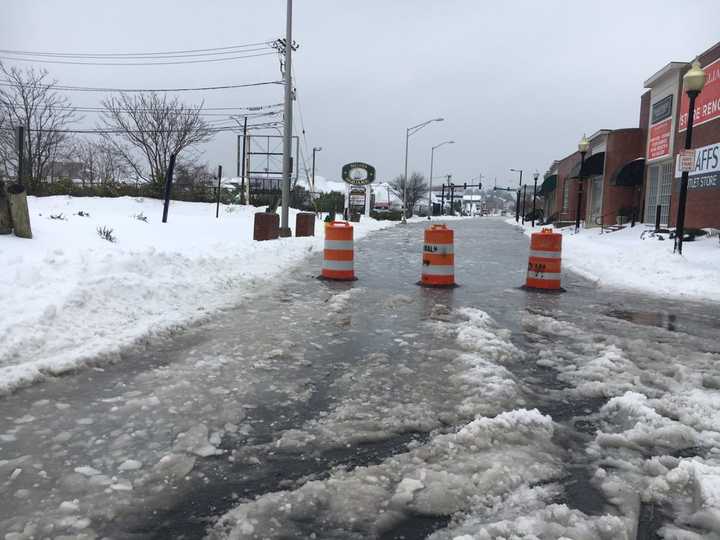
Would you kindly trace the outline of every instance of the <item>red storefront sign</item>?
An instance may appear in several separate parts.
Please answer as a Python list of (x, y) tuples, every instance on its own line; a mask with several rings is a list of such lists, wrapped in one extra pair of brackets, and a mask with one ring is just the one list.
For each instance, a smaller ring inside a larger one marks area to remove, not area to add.
[[(706, 75), (706, 80), (705, 85), (702, 91), (698, 96), (695, 103), (694, 126), (699, 125), (715, 119), (720, 118), (720, 58), (703, 68)], [(681, 104), (679, 120), (679, 130), (684, 131), (687, 127), (689, 104), (689, 98), (683, 90), (681, 100)]]
[(654, 125), (650, 129), (648, 147), (648, 154), (647, 159), (651, 160), (663, 157), (670, 154), (671, 117)]

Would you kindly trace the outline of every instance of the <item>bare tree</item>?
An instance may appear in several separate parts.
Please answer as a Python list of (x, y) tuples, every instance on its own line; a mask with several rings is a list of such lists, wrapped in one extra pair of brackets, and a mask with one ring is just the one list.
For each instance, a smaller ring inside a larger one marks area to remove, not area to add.
[[(133, 95), (124, 94), (104, 100), (103, 104), (105, 108), (102, 119), (103, 126), (106, 130), (105, 139), (125, 161), (138, 177), (151, 184), (158, 192), (162, 191), (171, 154), (178, 155), (181, 151), (210, 139), (211, 131), (200, 115), (203, 106), (189, 106), (184, 104), (177, 98), (152, 92)], [(144, 158), (146, 168), (136, 158), (137, 152)]]
[(130, 176), (130, 171), (121, 154), (116, 151), (115, 147), (103, 139), (99, 140), (93, 140), (85, 138), (77, 138), (73, 142), (68, 158), (82, 164), (82, 171), (80, 177), (83, 183), (89, 182), (91, 186), (97, 184), (103, 185), (114, 184)]
[[(415, 205), (426, 195), (428, 187), (425, 178), (421, 173), (413, 172), (407, 184), (407, 201), (406, 217), (412, 216)], [(405, 175), (400, 175), (389, 182), (390, 189), (402, 200), (405, 186)]]
[(68, 99), (54, 91), (58, 81), (49, 78), (47, 70), (23, 69), (15, 67), (6, 67), (0, 61), (0, 71), (8, 83), (0, 88), (0, 161), (7, 175), (15, 174), (18, 162), (15, 127), (24, 126), (26, 175), (25, 182), (30, 193), (34, 192), (47, 173), (48, 164), (67, 140), (68, 134), (62, 130), (76, 120), (77, 116)]
[(190, 188), (198, 186), (206, 186), (215, 184), (215, 176), (207, 164), (198, 163), (191, 160), (182, 160), (176, 164), (174, 182), (179, 186)]

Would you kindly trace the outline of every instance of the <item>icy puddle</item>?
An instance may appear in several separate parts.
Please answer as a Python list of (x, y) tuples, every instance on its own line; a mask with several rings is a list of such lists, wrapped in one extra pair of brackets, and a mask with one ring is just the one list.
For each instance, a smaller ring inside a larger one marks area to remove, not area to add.
[[(314, 280), (318, 259), (288, 275), (283, 285), (258, 292), (239, 309), (227, 311), (204, 325), (124, 358), (122, 364), (53, 380), (3, 399), (0, 420), (0, 529), (8, 540), (37, 538), (118, 539), (184, 538), (451, 539), (538, 538), (542, 539), (705, 538), (720, 535), (719, 375), (720, 345), (715, 336), (720, 310), (714, 306), (682, 305), (600, 290), (574, 276), (566, 277), (566, 295), (537, 295), (518, 290), (526, 263), (527, 239), (497, 220), (455, 221), (458, 289), (441, 291), (418, 288), (421, 226), (382, 230), (356, 246), (358, 282), (345, 285)], [(662, 313), (658, 319), (635, 314)]]

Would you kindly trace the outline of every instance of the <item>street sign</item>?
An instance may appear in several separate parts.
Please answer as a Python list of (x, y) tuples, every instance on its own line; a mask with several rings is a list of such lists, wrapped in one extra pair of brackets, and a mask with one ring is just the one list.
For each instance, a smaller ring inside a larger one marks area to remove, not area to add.
[(364, 189), (351, 189), (349, 196), (349, 203), (350, 207), (364, 207), (366, 200), (366, 194)]
[(678, 158), (680, 162), (680, 172), (692, 172), (695, 167), (695, 157), (696, 157), (694, 149), (684, 149), (678, 154)]
[(353, 162), (347, 164), (342, 167), (342, 177), (345, 182), (352, 185), (361, 186), (371, 184), (375, 179), (375, 168), (367, 163), (359, 162)]

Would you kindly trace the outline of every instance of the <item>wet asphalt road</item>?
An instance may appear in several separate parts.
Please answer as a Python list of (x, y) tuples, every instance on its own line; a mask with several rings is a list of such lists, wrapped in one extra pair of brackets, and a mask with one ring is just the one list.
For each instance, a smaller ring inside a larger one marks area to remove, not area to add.
[[(590, 515), (604, 512), (608, 503), (589, 482), (584, 446), (595, 429), (590, 418), (607, 400), (600, 398), (581, 399), (567, 394), (555, 371), (540, 366), (534, 361), (548, 347), (573, 351), (578, 336), (548, 336), (528, 322), (528, 314), (548, 317), (580, 328), (592, 340), (610, 334), (621, 340), (678, 341), (691, 352), (702, 349), (720, 330), (720, 306), (673, 301), (600, 288), (566, 271), (564, 279), (565, 294), (549, 295), (520, 290), (527, 262), (528, 240), (521, 232), (496, 219), (485, 218), (450, 222), (455, 234), (457, 289), (427, 289), (418, 287), (423, 223), (380, 231), (357, 243), (355, 257), (358, 282), (330, 283), (316, 280), (321, 258), (315, 254), (306, 265), (286, 273), (282, 282), (247, 296), (242, 306), (221, 313), (210, 322), (149, 344), (144, 351), (128, 351), (118, 363), (42, 383), (1, 400), (0, 431), (18, 435), (1, 443), (2, 459), (32, 455), (46, 473), (44, 479), (27, 485), (19, 497), (9, 483), (0, 484), (10, 502), (0, 509), (0, 525), (9, 528), (35, 518), (73, 496), (67, 468), (90, 463), (99, 468), (111, 452), (117, 460), (143, 454), (148, 461), (163, 455), (189, 418), (218, 417), (240, 430), (226, 429), (217, 446), (226, 452), (254, 448), (263, 459), (230, 462), (223, 456), (198, 457), (188, 477), (159, 488), (146, 479), (129, 495), (121, 488), (105, 489), (106, 502), (99, 502), (87, 528), (109, 538), (201, 538), (212, 519), (232, 508), (239, 501), (325, 477), (334, 466), (350, 468), (379, 462), (406, 449), (407, 442), (424, 440), (435, 426), (415, 426), (359, 443), (320, 446), (312, 453), (274, 452), (266, 450), (284, 430), (298, 428), (345, 398), (327, 388), (360, 359), (381, 350), (393, 363), (441, 346), (421, 328), (436, 304), (444, 304), (452, 311), (467, 306), (484, 310), (502, 327), (511, 331), (513, 344), (526, 353), (524, 359), (506, 367), (524, 384), (524, 407), (536, 407), (566, 427), (556, 435), (569, 454), (563, 502)], [(448, 518), (418, 518), (387, 533), (383, 538), (421, 538), (447, 524)], [(113, 404), (118, 394), (139, 398), (160, 388), (159, 403), (124, 411)], [(665, 519), (662, 512), (644, 508), (637, 537), (652, 538)], [(326, 317), (328, 297), (353, 288), (361, 288), (329, 323)], [(428, 371), (423, 388), (410, 386), (387, 389), (400, 402), (414, 400), (413, 392), (438, 392)], [(263, 360), (276, 348), (298, 360), (291, 369), (277, 369)], [(118, 451), (117, 440), (127, 435), (134, 440)], [(228, 359), (205, 367), (203, 363), (210, 357)], [(246, 367), (232, 361), (239, 356), (252, 361)], [(34, 421), (17, 423), (31, 411)], [(397, 337), (414, 342), (409, 349)]]

